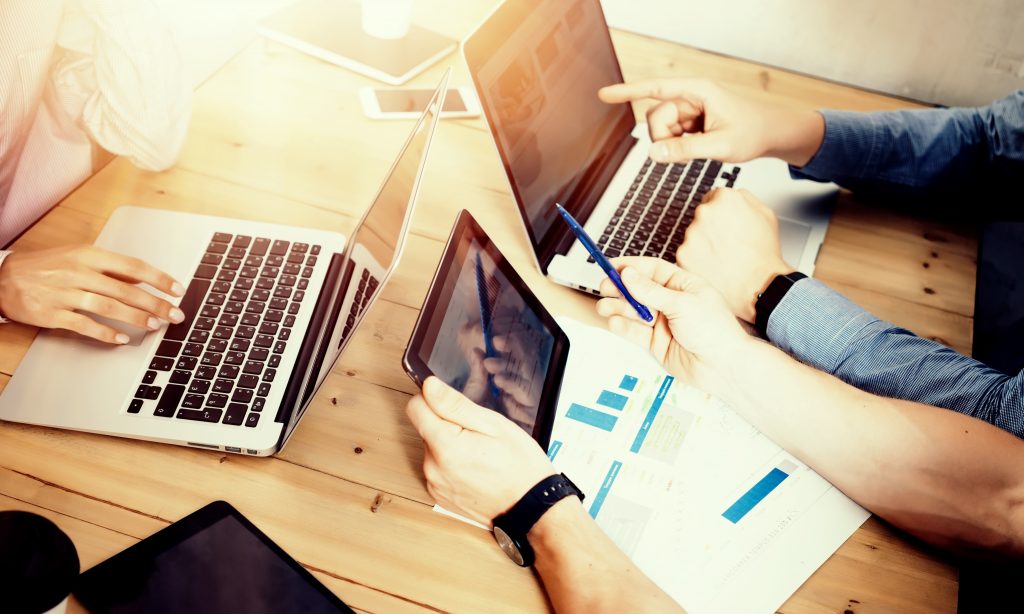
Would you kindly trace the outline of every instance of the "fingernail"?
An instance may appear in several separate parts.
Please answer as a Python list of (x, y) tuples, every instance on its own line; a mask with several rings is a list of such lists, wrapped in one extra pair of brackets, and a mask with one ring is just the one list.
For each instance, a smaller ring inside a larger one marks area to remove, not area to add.
[(173, 295), (178, 296), (183, 296), (185, 292), (185, 288), (178, 282), (174, 282), (171, 289)]
[(116, 343), (121, 344), (127, 344), (130, 340), (128, 335), (123, 333), (118, 333), (115, 338)]
[(649, 153), (649, 157), (657, 161), (664, 161), (669, 155), (668, 147), (663, 143), (656, 143), (651, 146)]
[(154, 317), (149, 317), (147, 320), (147, 326), (149, 330), (157, 330), (161, 325), (160, 321)]
[(184, 319), (184, 313), (180, 309), (176, 308), (171, 308), (169, 315), (171, 322), (176, 323), (181, 323)]

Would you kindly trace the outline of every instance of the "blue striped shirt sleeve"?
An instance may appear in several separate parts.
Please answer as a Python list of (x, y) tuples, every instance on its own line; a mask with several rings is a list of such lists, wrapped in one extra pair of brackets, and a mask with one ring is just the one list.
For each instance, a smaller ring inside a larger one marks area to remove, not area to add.
[(877, 318), (816, 279), (805, 279), (795, 283), (773, 312), (768, 323), (768, 337), (771, 342), (804, 363), (834, 375), (846, 382), (871, 393), (949, 409), (987, 421), (1024, 439), (1024, 371), (1011, 377), (938, 343), (917, 336), (909, 331)]

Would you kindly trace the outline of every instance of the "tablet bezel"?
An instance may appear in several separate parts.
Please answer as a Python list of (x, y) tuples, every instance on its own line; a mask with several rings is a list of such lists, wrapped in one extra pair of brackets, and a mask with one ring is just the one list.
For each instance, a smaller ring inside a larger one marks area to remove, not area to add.
[[(107, 587), (121, 585), (130, 574), (121, 573), (123, 569), (137, 565), (139, 561), (150, 561), (226, 518), (232, 517), (246, 530), (262, 542), (270, 551), (291, 568), (312, 588), (321, 594), (341, 612), (353, 612), (346, 604), (306, 569), (226, 501), (214, 501), (98, 564), (82, 573), (76, 582), (73, 594), (88, 611), (97, 611), (100, 604), (96, 601), (107, 595)], [(108, 603), (110, 599), (105, 599), (103, 603)]]
[(556, 412), (558, 397), (569, 351), (569, 339), (550, 313), (544, 307), (512, 266), (467, 210), (462, 210), (455, 223), (419, 314), (403, 358), (403, 366), (406, 372), (419, 387), (433, 373), (421, 356), (431, 319), (441, 300), (450, 300), (451, 295), (444, 297), (444, 283), (455, 264), (455, 257), (462, 242), (476, 240), (483, 250), (494, 262), (499, 271), (505, 276), (527, 305), (538, 317), (545, 328), (554, 334), (551, 357), (542, 390), (532, 436), (547, 453)]

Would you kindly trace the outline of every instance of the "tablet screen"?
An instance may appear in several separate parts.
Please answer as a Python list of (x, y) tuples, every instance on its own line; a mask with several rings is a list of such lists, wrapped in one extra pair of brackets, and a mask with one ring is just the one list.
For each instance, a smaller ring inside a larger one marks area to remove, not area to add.
[(447, 248), (417, 326), (410, 349), (426, 369), (480, 405), (500, 412), (536, 438), (547, 420), (538, 420), (543, 409), (555, 402), (568, 342), (564, 335), (518, 275), (466, 213), (462, 214)]
[(320, 613), (352, 612), (327, 589), (229, 505), (219, 501), (198, 511), (84, 573), (74, 593), (91, 612), (170, 612)]

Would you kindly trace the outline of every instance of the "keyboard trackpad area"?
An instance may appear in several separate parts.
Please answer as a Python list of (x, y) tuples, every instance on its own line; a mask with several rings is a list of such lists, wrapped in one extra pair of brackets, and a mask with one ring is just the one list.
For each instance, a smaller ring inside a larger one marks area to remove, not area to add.
[(88, 312), (82, 312), (87, 316), (104, 325), (109, 326), (120, 332), (127, 334), (129, 338), (128, 346), (136, 346), (140, 345), (149, 331), (126, 323), (114, 320)]
[(779, 232), (783, 259), (791, 266), (795, 268), (799, 267), (804, 252), (806, 248), (811, 229), (808, 225), (784, 218), (778, 218)]

